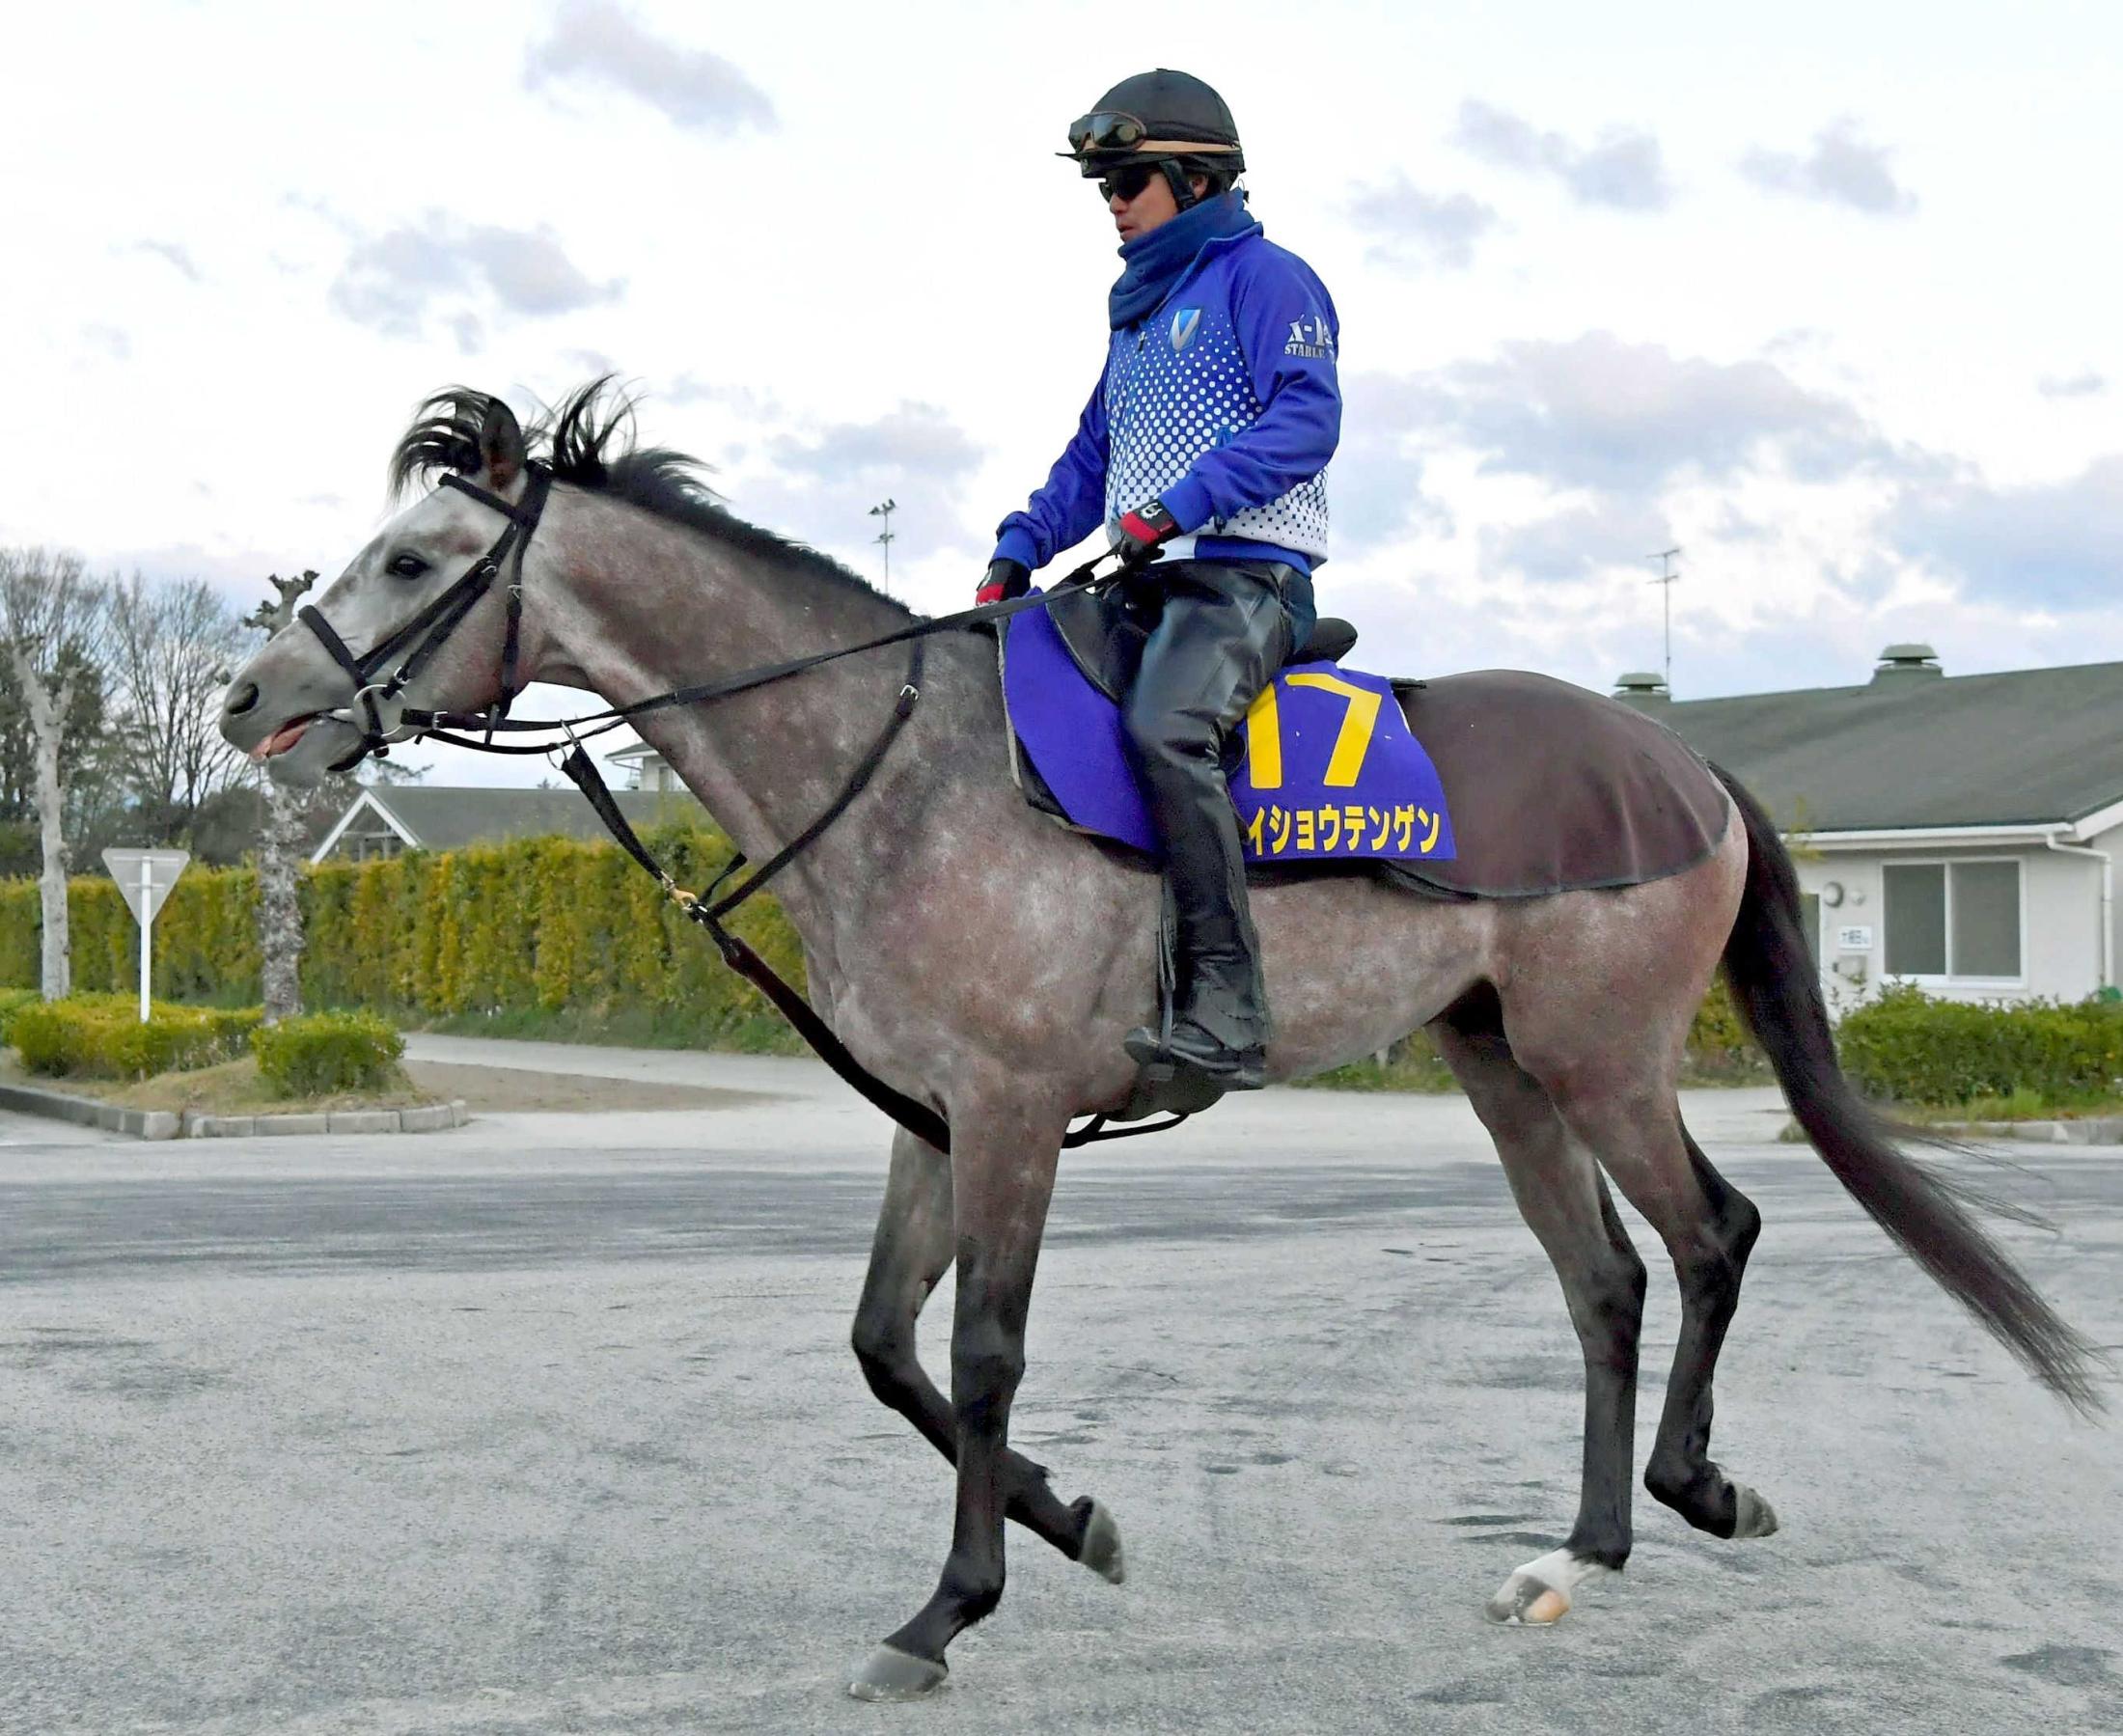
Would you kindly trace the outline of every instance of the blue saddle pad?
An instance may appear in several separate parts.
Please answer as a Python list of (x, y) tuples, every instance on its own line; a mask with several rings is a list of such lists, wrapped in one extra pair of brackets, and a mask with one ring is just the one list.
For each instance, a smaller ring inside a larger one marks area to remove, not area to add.
[[(1286, 667), (1254, 703), (1239, 730), (1245, 751), (1229, 782), (1248, 860), (1275, 864), (1373, 859), (1450, 860), (1456, 854), (1444, 788), (1428, 755), (1411, 733), (1390, 680), (1325, 662)], [(1118, 707), (1082, 674), (1044, 609), (1012, 617), (1002, 644), (1005, 707), (1018, 751), (1027, 756), (1071, 825), (1154, 854), (1159, 839), (1126, 754)]]

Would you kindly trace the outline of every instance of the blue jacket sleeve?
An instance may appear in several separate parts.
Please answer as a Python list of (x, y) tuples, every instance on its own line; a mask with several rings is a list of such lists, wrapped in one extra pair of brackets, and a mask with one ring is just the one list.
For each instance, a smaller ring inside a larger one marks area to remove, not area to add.
[(1278, 249), (1257, 248), (1235, 277), (1231, 316), (1262, 411), (1226, 444), (1202, 455), (1179, 482), (1164, 490), (1160, 498), (1183, 532), (1192, 532), (1212, 520), (1274, 501), (1325, 469), (1338, 443), (1341, 405), (1337, 372), (1338, 321), (1325, 288), (1301, 262)]
[(994, 558), (1014, 560), (1034, 570), (1045, 565), (1059, 552), (1075, 544), (1105, 521), (1104, 498), (1109, 444), (1105, 403), (1105, 374), (1103, 370), (1069, 444), (1052, 468), (1044, 485), (1031, 496), (1027, 508), (1006, 517), (999, 527)]

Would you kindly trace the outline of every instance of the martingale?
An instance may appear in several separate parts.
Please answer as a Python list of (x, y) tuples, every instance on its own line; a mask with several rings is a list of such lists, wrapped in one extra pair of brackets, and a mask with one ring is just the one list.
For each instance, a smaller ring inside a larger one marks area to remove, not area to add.
[[(1254, 702), (1238, 732), (1243, 749), (1229, 781), (1247, 856), (1252, 861), (1290, 866), (1350, 860), (1448, 861), (1456, 854), (1446, 793), (1430, 756), (1409, 730), (1390, 680), (1327, 662), (1286, 667)], [(1083, 675), (1045, 610), (1012, 619), (1002, 651), (1006, 710), (1020, 785), (1051, 795), (1062, 818), (1083, 830), (1154, 854), (1158, 839), (1124, 749), (1118, 706)]]

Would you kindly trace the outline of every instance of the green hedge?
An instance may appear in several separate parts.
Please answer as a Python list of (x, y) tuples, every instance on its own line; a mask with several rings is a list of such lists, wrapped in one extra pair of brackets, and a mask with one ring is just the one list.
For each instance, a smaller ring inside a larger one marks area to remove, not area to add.
[(1965, 1104), (1976, 1099), (2031, 1093), (2059, 1108), (2123, 1094), (2123, 1009), (2112, 1002), (1976, 1004), (1929, 999), (1912, 984), (1889, 984), (1876, 1000), (1845, 1016), (1838, 1029), (1838, 1045), (1845, 1071), (1866, 1093), (1902, 1102), (1944, 1106)]
[(262, 1076), (278, 1096), (310, 1097), (381, 1088), (391, 1083), (404, 1048), (403, 1038), (386, 1020), (366, 1012), (326, 1012), (285, 1020), (275, 1026), (254, 1029), (250, 1039)]
[[(327, 865), (305, 871), (303, 989), (308, 1006), (366, 1006), (403, 1017), (431, 1018), (566, 1006), (647, 1012), (681, 1027), (695, 1041), (786, 1049), (794, 1042), (763, 998), (723, 965), (713, 947), (616, 845), (543, 837), (448, 853), (416, 853), (361, 865)], [(191, 869), (179, 879), (154, 922), (153, 991), (171, 1000), (242, 1005), (261, 998), (255, 875), (249, 868)], [(82, 875), (69, 888), (75, 989), (117, 992), (137, 981), (137, 931), (114, 882), (102, 875)], [(38, 982), (39, 903), (34, 880), (0, 881), (0, 986)], [(730, 860), (732, 846), (718, 831), (661, 829), (651, 844), (681, 885), (701, 888)], [(786, 978), (803, 982), (801, 944), (771, 897), (749, 900), (731, 924)]]
[(14, 1014), (25, 1006), (41, 1003), (41, 994), (34, 988), (0, 987), (0, 1047), (7, 1046), (10, 1040), (10, 1023)]
[(8, 1020), (8, 1038), (29, 1072), (44, 1075), (141, 1079), (173, 1070), (202, 1067), (234, 1058), (262, 1020), (261, 1008), (220, 1009), (151, 1004), (149, 1020), (140, 1020), (136, 996), (93, 995), (18, 1006)]

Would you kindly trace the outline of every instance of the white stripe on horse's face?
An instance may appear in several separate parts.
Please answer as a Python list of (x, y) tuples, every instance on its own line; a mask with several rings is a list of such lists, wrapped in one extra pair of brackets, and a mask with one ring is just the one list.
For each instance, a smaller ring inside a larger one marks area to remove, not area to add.
[[(496, 512), (455, 489), (438, 487), (394, 515), (326, 589), (310, 600), (357, 658), (385, 639), (464, 573), (493, 543), (506, 524)], [(298, 621), (270, 640), (233, 678), (220, 725), (227, 740), (246, 752), (255, 752), (300, 720), (342, 708), (351, 702), (353, 683), (314, 632)], [(491, 701), (500, 686), (502, 613), (498, 603), (482, 602), (454, 633), (409, 690), (413, 703), (434, 709), (479, 709)], [(270, 755), (269, 771), (282, 784), (309, 785), (356, 749), (361, 731), (331, 717), (316, 717), (292, 742)], [(538, 559), (535, 537), (524, 566), (527, 589)], [(256, 686), (256, 698), (240, 712), (233, 707), (247, 686)]]

